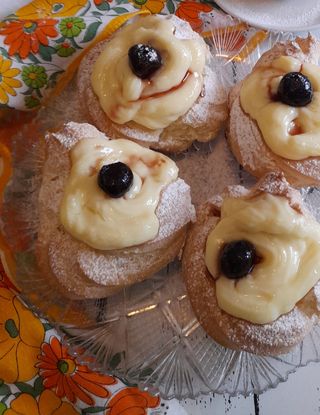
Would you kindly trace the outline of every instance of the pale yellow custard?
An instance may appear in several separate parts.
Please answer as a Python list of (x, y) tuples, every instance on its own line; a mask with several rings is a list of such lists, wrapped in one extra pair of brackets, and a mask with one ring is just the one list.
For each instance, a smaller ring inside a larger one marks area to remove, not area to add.
[[(203, 74), (207, 50), (206, 44), (199, 35), (192, 39), (178, 39), (174, 33), (175, 29), (171, 19), (157, 16), (148, 16), (139, 19), (122, 29), (109, 41), (94, 64), (91, 79), (93, 89), (98, 98), (103, 110), (110, 119), (116, 123), (123, 124), (132, 121), (150, 129), (162, 129), (166, 127), (188, 111), (200, 95), (203, 84)], [(129, 65), (128, 51), (132, 45), (143, 43), (150, 45), (159, 51), (162, 57), (163, 64), (152, 76), (150, 80), (142, 80), (133, 73)]]
[[(221, 219), (208, 236), (205, 255), (206, 264), (210, 273), (216, 280), (216, 296), (220, 308), (231, 315), (254, 323), (263, 324), (271, 322), (293, 309), (297, 302), (304, 297), (320, 278), (320, 224), (313, 218), (300, 213), (293, 209), (285, 197), (264, 194), (252, 199), (246, 200), (239, 198), (228, 198), (224, 200), (221, 212)], [(260, 262), (256, 264), (250, 274), (237, 280), (232, 280), (221, 274), (219, 267), (219, 255), (224, 244), (236, 240), (247, 240), (255, 246)]]
[[(274, 153), (282, 157), (292, 160), (301, 160), (313, 156), (320, 156), (320, 67), (309, 63), (302, 63), (298, 60), (292, 57), (286, 56), (281, 56), (273, 61), (269, 66), (262, 66), (256, 69), (245, 79), (241, 88), (240, 97), (241, 105), (243, 109), (250, 117), (256, 121), (266, 144)], [(290, 72), (300, 72), (308, 77), (311, 82), (314, 91), (311, 103), (303, 107), (292, 107), (273, 99), (276, 95), (279, 83), (284, 75)]]
[[(97, 138), (95, 139), (82, 139), (70, 150), (71, 170), (65, 188), (60, 210), (60, 220), (67, 231), (75, 238), (84, 242), (91, 247), (101, 250), (119, 249), (141, 244), (154, 239), (158, 233), (159, 227), (159, 222), (155, 212), (157, 207), (162, 189), (178, 177), (178, 169), (175, 163), (166, 156), (143, 147), (126, 139), (110, 140)], [(124, 196), (119, 198), (110, 198), (98, 185), (97, 179), (101, 166), (120, 161), (131, 167), (134, 177), (132, 186)]]

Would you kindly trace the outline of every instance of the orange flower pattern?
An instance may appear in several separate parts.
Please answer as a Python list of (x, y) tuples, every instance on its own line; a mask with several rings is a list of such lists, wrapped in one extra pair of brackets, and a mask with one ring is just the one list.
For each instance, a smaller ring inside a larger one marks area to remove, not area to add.
[(36, 111), (46, 99), (59, 94), (72, 78), (75, 70), (79, 65), (81, 58), (96, 42), (106, 39), (111, 35), (132, 16), (138, 13), (159, 13), (163, 14), (174, 13), (186, 20), (197, 30), (201, 30), (201, 20), (198, 13), (212, 11), (212, 6), (207, 4), (189, 0), (185, 2), (180, 0), (33, 0), (0, 22), (0, 56), (13, 66), (6, 72), (7, 62), (2, 69), (0, 61), (0, 106), (4, 108), (14, 108), (25, 111), (30, 110)]
[(15, 14), (21, 19), (41, 19), (49, 17), (66, 17), (73, 16), (86, 6), (88, 0), (34, 0), (28, 4), (19, 9)]
[[(12, 293), (8, 287), (13, 287), (0, 260), (0, 396), (2, 391), (7, 395), (0, 400), (0, 414), (11, 415), (78, 415), (86, 413), (106, 413), (114, 415), (121, 415), (147, 414), (148, 408), (158, 408), (161, 400), (135, 388), (126, 387), (114, 377), (93, 372), (86, 366), (79, 364), (76, 360), (61, 343), (52, 327), (39, 319)], [(0, 253), (3, 248), (3, 240), (0, 239)], [(11, 383), (15, 383), (15, 388), (11, 391)], [(114, 388), (114, 392), (110, 392), (109, 387)]]
[(58, 32), (55, 26), (58, 20), (50, 19), (43, 19), (41, 20), (18, 20), (6, 22), (6, 23), (0, 30), (0, 35), (5, 36), (4, 44), (9, 46), (8, 54), (11, 56), (16, 53), (23, 59), (27, 57), (30, 52), (37, 53), (41, 44), (47, 46), (49, 42), (48, 38), (54, 38), (58, 36)]
[(73, 404), (77, 398), (89, 405), (93, 405), (95, 400), (88, 394), (90, 393), (102, 398), (107, 398), (109, 394), (107, 390), (104, 386), (116, 383), (116, 381), (113, 377), (99, 374), (90, 371), (87, 366), (84, 366), (77, 363), (75, 358), (69, 355), (66, 347), (62, 345), (56, 337), (52, 337), (49, 344), (44, 342), (42, 348), (42, 353), (38, 357), (40, 361), (36, 366), (40, 369), (39, 374), (44, 380), (43, 384), (47, 388), (55, 388), (58, 398), (67, 397)]
[(160, 13), (163, 9), (166, 3), (166, 1), (164, 0), (132, 0), (135, 6), (136, 7), (143, 10), (147, 10), (153, 14), (155, 14)]
[(36, 375), (37, 371), (34, 365), (40, 350), (40, 346), (44, 338), (44, 329), (40, 320), (29, 310), (23, 305), (16, 295), (4, 287), (0, 287), (0, 376), (2, 380), (9, 383), (20, 382), (25, 382), (31, 379)]
[(108, 7), (103, 5), (107, 2), (108, 3), (112, 3), (112, 0), (94, 0), (95, 7), (96, 5), (99, 8)]
[(141, 392), (138, 388), (134, 387), (130, 387), (122, 390), (115, 395), (108, 403), (107, 408), (106, 415), (146, 415), (148, 408), (155, 408), (159, 405), (160, 401), (160, 397), (155, 397), (151, 395), (147, 392)]
[(17, 96), (16, 88), (21, 88), (22, 84), (20, 80), (16, 79), (16, 76), (20, 74), (20, 69), (16, 68), (12, 68), (12, 63), (10, 60), (6, 60), (3, 56), (0, 56), (0, 104), (7, 104), (9, 100), (9, 95), (13, 96)]
[(38, 401), (31, 395), (24, 393), (21, 394), (11, 402), (10, 408), (4, 413), (7, 415), (81, 415), (71, 404), (66, 402), (62, 402), (53, 392), (49, 390), (44, 390), (41, 394)]
[(208, 13), (214, 8), (210, 5), (202, 3), (199, 3), (195, 1), (182, 1), (179, 5), (177, 9), (175, 14), (180, 18), (185, 20), (189, 22), (194, 31), (200, 31), (202, 27), (202, 21), (199, 15), (200, 12), (204, 12)]
[[(0, 280), (0, 395), (5, 393), (0, 402), (0, 414), (5, 415), (79, 415), (87, 413), (93, 413), (117, 415), (133, 415), (137, 414), (146, 415), (149, 408), (159, 408), (160, 399), (135, 388), (127, 388), (113, 377), (93, 372), (86, 367), (77, 363), (76, 359), (69, 354), (56, 335), (47, 337), (49, 342), (43, 341), (45, 329), (48, 333), (55, 333), (53, 328), (33, 315), (7, 287), (10, 283), (3, 267), (0, 267), (1, 276), (7, 282), (3, 286)], [(114, 395), (110, 398), (110, 392), (106, 387), (115, 389)], [(75, 404), (77, 398), (84, 403)], [(15, 382), (15, 387), (11, 390), (11, 384)], [(109, 398), (107, 405), (104, 401)], [(0, 250), (2, 243), (0, 239)]]

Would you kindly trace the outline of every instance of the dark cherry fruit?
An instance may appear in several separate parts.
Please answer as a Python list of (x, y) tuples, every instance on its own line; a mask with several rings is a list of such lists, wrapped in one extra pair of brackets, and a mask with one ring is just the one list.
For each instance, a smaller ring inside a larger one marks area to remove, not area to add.
[(160, 53), (156, 49), (149, 45), (141, 44), (136, 44), (129, 49), (128, 54), (129, 58), (129, 62), (131, 69), (136, 76), (142, 79), (150, 78), (153, 73), (161, 67), (162, 63), (162, 59)]
[(98, 177), (98, 184), (101, 189), (112, 198), (117, 198), (121, 197), (131, 188), (133, 181), (133, 174), (130, 168), (125, 164), (121, 162), (117, 162), (108, 165), (104, 165), (100, 170)]
[(222, 249), (220, 255), (220, 270), (227, 278), (232, 279), (238, 279), (243, 277), (249, 274), (252, 270), (256, 262), (256, 252), (255, 248), (253, 244), (245, 240), (237, 240), (225, 244)]
[(285, 104), (295, 107), (300, 107), (308, 105), (312, 100), (313, 94), (313, 90), (312, 85), (310, 81), (306, 76), (299, 72), (290, 72), (283, 77), (280, 82), (278, 89), (278, 99)]

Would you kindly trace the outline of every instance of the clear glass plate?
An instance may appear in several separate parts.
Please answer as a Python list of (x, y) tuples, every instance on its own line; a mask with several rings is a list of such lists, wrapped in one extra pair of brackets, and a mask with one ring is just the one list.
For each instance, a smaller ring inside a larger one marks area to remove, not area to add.
[[(210, 392), (248, 395), (252, 393), (261, 393), (285, 380), (290, 373), (311, 361), (319, 361), (320, 327), (315, 327), (305, 340), (288, 354), (275, 357), (265, 357), (227, 349), (214, 342), (204, 331), (196, 319), (190, 305), (183, 282), (179, 262), (174, 262), (148, 280), (124, 290), (117, 295), (105, 299), (81, 301), (68, 299), (54, 286), (48, 285), (47, 277), (38, 270), (36, 258), (37, 217), (37, 197), (41, 179), (41, 169), (44, 158), (44, 147), (43, 134), (48, 129), (56, 129), (64, 122), (71, 120), (85, 122), (86, 118), (77, 99), (73, 82), (67, 89), (46, 108), (41, 110), (31, 127), (27, 125), (14, 139), (14, 174), (4, 196), (2, 223), (7, 239), (14, 253), (17, 265), (17, 283), (22, 291), (22, 297), (33, 309), (53, 322), (71, 348), (74, 354), (94, 368), (111, 372), (127, 382), (160, 394), (165, 398), (192, 398), (202, 393)], [(214, 13), (209, 20), (206, 14), (205, 26), (214, 58), (213, 64), (227, 90), (248, 73), (263, 51), (269, 48), (278, 40), (292, 35), (268, 34), (250, 29), (229, 17)], [(254, 184), (254, 179), (243, 171), (235, 161), (226, 144), (223, 131), (218, 138), (207, 144), (195, 144), (190, 150), (176, 158), (181, 176), (191, 185), (194, 202), (198, 205), (213, 194), (221, 192), (228, 184)], [(320, 193), (317, 189), (303, 189), (303, 195), (320, 220)], [(260, 38), (265, 40), (250, 54), (251, 48)], [(235, 29), (220, 29), (224, 24), (237, 25)]]

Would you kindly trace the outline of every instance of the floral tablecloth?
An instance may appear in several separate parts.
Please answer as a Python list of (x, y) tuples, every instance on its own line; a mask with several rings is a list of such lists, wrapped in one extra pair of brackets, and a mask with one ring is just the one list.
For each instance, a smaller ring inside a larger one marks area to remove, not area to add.
[[(11, 174), (11, 138), (23, 124), (31, 120), (34, 113), (17, 111), (35, 109), (63, 88), (72, 77), (83, 55), (97, 42), (108, 37), (132, 16), (145, 13), (173, 13), (190, 22), (192, 27), (205, 35), (204, 18), (200, 19), (200, 13), (212, 15), (218, 6), (206, 1), (145, 0), (35, 0), (0, 22), (0, 196)], [(114, 377), (93, 372), (70, 355), (56, 332), (47, 321), (38, 318), (25, 305), (19, 297), (19, 291), (14, 285), (14, 261), (2, 235), (0, 236), (0, 415), (63, 415), (86, 414), (131, 415), (185, 413), (177, 404), (169, 403), (125, 383)], [(264, 36), (262, 32), (249, 40), (245, 35), (237, 37), (237, 48), (242, 41), (244, 48), (242, 53), (248, 53)], [(236, 25), (231, 30), (245, 30), (245, 25)]]
[(174, 13), (180, 17), (188, 20), (194, 29), (200, 30), (203, 22), (199, 17), (200, 12), (208, 13), (213, 9), (212, 5), (191, 1), (153, 0), (82, 0), (36, 0), (18, 10), (0, 24), (0, 104), (14, 108), (24, 109), (32, 109), (38, 107), (43, 99), (59, 92), (73, 75), (84, 53), (97, 42), (109, 36), (129, 18), (136, 14), (157, 13)]

